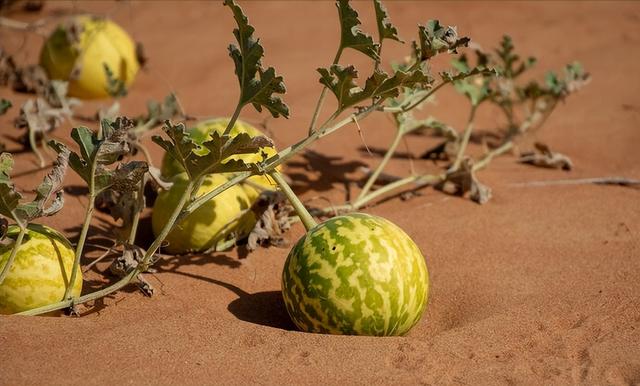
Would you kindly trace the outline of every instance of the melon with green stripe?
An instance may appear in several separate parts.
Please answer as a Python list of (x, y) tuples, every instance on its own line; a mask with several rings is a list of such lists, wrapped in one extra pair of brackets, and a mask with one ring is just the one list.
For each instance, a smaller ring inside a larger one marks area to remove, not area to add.
[[(229, 118), (218, 118), (204, 121), (203, 121), (188, 130), (195, 143), (202, 143), (211, 139), (210, 134), (214, 132), (222, 134), (226, 128), (229, 122)], [(241, 185), (252, 203), (254, 202), (262, 189), (273, 190), (275, 185), (268, 176), (257, 175), (249, 178)], [(180, 163), (169, 154), (165, 153), (161, 166), (161, 172), (163, 177), (170, 179), (174, 176), (184, 171)], [(267, 158), (277, 154), (277, 150), (273, 147), (263, 147), (260, 153), (236, 155), (230, 157), (227, 159), (242, 160), (246, 163), (256, 163), (264, 160), (262, 152), (266, 154)], [(238, 119), (229, 133), (231, 137), (235, 136), (241, 133), (246, 133), (253, 137), (264, 135), (261, 131), (249, 124)], [(204, 153), (209, 150), (203, 149)]]
[[(58, 232), (46, 226), (35, 224), (30, 224), (12, 265), (9, 270), (8, 274), (0, 285), (0, 314), (10, 314), (25, 311), (61, 301), (68, 285), (74, 260), (74, 250), (68, 240)], [(0, 272), (7, 263), (20, 229), (15, 225), (8, 228), (7, 238), (12, 241), (5, 245), (0, 246)], [(74, 297), (79, 297), (82, 290), (82, 276), (79, 271), (70, 294)]]
[(387, 336), (405, 334), (417, 323), (426, 308), (429, 280), (425, 260), (418, 247), (404, 231), (389, 221), (380, 217), (359, 213), (355, 213), (332, 218), (316, 226), (300, 239), (290, 253), (285, 264), (282, 277), (282, 290), (286, 308), (294, 322), (301, 330), (309, 332), (337, 334)]
[[(242, 236), (247, 234), (252, 230), (256, 220), (254, 214), (249, 210), (251, 203), (242, 187), (238, 185), (234, 185), (199, 207), (176, 224), (164, 240), (164, 251), (175, 254), (204, 251), (210, 248), (220, 245), (233, 236)], [(172, 178), (173, 185), (170, 189), (159, 193), (154, 205), (152, 216), (152, 229), (156, 238), (160, 233), (180, 200), (187, 187), (188, 177), (186, 173), (182, 173)], [(199, 197), (213, 190), (228, 181), (227, 177), (222, 174), (209, 174), (205, 178), (195, 196)]]

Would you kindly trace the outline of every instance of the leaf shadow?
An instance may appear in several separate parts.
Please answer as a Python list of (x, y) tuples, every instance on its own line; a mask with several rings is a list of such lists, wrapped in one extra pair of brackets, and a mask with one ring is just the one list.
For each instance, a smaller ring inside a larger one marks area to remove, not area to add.
[(312, 150), (308, 150), (301, 155), (302, 159), (297, 159), (287, 163), (287, 174), (293, 181), (292, 186), (297, 193), (302, 194), (308, 191), (312, 190), (316, 192), (325, 192), (334, 189), (334, 184), (348, 184), (353, 182), (353, 178), (348, 176), (348, 174), (357, 172), (361, 167), (369, 166), (365, 163), (360, 161), (354, 160), (343, 161), (343, 157), (333, 156), (329, 156)]
[[(388, 149), (384, 148), (371, 147), (371, 146), (367, 147), (361, 146), (358, 147), (358, 151), (364, 154), (370, 154), (374, 156), (377, 156), (381, 158), (385, 155)], [(410, 153), (405, 151), (395, 151), (392, 158), (409, 159), (416, 159), (417, 157)]]
[(83, 196), (88, 196), (89, 192), (89, 188), (87, 186), (83, 185), (72, 185), (64, 187), (64, 192), (69, 195), (77, 197)]

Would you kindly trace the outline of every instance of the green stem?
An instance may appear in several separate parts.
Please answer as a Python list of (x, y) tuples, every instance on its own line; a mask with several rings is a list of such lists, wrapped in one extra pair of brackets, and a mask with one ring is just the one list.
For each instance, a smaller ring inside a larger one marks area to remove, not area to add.
[[(315, 130), (315, 126), (319, 117), (320, 112), (328, 89), (324, 85), (317, 103), (309, 126), (308, 133), (310, 136)], [(337, 64), (344, 48), (340, 47), (337, 52), (331, 65)]]
[(398, 128), (395, 136), (389, 148), (385, 154), (382, 160), (365, 184), (358, 197), (356, 200), (357, 201), (365, 197), (393, 155), (403, 136), (404, 132), (402, 129)]
[(491, 161), (495, 157), (500, 155), (508, 151), (513, 147), (513, 141), (509, 141), (504, 143), (497, 148), (489, 152), (479, 161), (472, 166), (472, 170), (475, 171), (480, 170), (487, 166)]
[(92, 217), (95, 205), (96, 192), (95, 189), (95, 175), (97, 164), (97, 162), (93, 162), (91, 169), (89, 185), (89, 200), (86, 211), (84, 221), (76, 247), (74, 260), (68, 286), (66, 287), (63, 300), (69, 299), (79, 270), (81, 258)]
[(473, 121), (475, 117), (475, 113), (477, 109), (477, 105), (473, 104), (471, 110), (467, 125), (463, 134), (456, 156), (454, 163), (450, 169), (452, 171), (458, 170), (462, 162), (470, 137), (471, 133), (473, 129)]
[(223, 136), (224, 137), (228, 136), (233, 128), (238, 118), (243, 106), (241, 103), (238, 103), (235, 110), (224, 131)]
[(22, 243), (24, 236), (26, 233), (27, 229), (25, 226), (19, 225), (20, 230), (14, 244), (13, 248), (7, 261), (0, 275), (0, 286), (8, 274), (11, 266), (12, 266), (15, 259), (18, 251)]
[(300, 200), (285, 180), (281, 173), (275, 170), (270, 173), (272, 178), (276, 181), (280, 188), (294, 208), (296, 212), (300, 218), (306, 229), (308, 231), (317, 226), (317, 222), (316, 222)]
[(130, 233), (128, 239), (128, 243), (134, 246), (137, 233), (139, 222), (140, 215), (143, 209), (144, 203), (144, 189), (146, 180), (146, 176), (141, 179), (141, 180), (139, 189), (137, 193), (137, 204), (130, 230)]
[(75, 299), (70, 299), (60, 302), (26, 311), (19, 313), (19, 315), (37, 315), (46, 313), (69, 307), (75, 304), (80, 304), (104, 297), (124, 287), (128, 284), (140, 273), (146, 269), (151, 259), (168, 234), (173, 228), (177, 219), (188, 199), (190, 192), (193, 188), (193, 183), (190, 182), (187, 187), (173, 213), (158, 236), (146, 252), (141, 263), (133, 270), (119, 281), (103, 289), (80, 297)]
[(373, 200), (389, 192), (408, 184), (414, 183), (419, 186), (434, 184), (443, 180), (443, 176), (433, 175), (412, 175), (386, 185), (357, 200), (352, 205), (353, 210), (357, 210)]

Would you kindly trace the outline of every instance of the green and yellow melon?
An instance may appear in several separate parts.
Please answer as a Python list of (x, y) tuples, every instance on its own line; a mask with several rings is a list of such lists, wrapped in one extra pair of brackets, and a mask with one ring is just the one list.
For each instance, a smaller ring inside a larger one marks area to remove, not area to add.
[(429, 285), (429, 280), (425, 260), (418, 247), (404, 231), (389, 221), (380, 217), (359, 213), (355, 213), (332, 218), (316, 226), (300, 239), (289, 254), (284, 266), (282, 278), (282, 291), (287, 311), (298, 328), (307, 332), (338, 334), (383, 336), (404, 335), (418, 322), (426, 307)]
[[(0, 285), (0, 314), (12, 314), (52, 304), (63, 300), (64, 294), (69, 282), (74, 260), (74, 249), (65, 237), (51, 228), (36, 224), (30, 224), (12, 265), (9, 270), (8, 274)], [(13, 242), (0, 246), (0, 272), (8, 261), (19, 231), (18, 226), (10, 226), (6, 237)], [(74, 297), (79, 297), (82, 290), (82, 276), (79, 271), (70, 294)]]
[[(238, 185), (234, 185), (205, 203), (176, 224), (173, 229), (166, 237), (163, 249), (169, 253), (178, 254), (204, 251), (215, 246), (233, 235), (245, 235), (249, 233), (255, 224), (255, 217), (251, 211), (247, 211), (251, 205), (250, 201), (242, 187)], [(179, 202), (188, 185), (188, 179), (186, 173), (181, 173), (174, 177), (172, 187), (168, 190), (160, 192), (154, 204), (152, 215), (152, 229), (157, 238)], [(222, 174), (211, 174), (206, 176), (198, 190), (195, 197), (199, 197), (213, 190), (228, 181), (227, 177)]]
[(108, 66), (114, 77), (120, 80), (127, 86), (132, 83), (139, 69), (135, 43), (125, 31), (115, 23), (107, 19), (88, 15), (80, 15), (72, 18), (57, 27), (51, 35), (45, 42), (40, 55), (40, 64), (45, 70), (51, 79), (65, 80), (69, 82), (68, 95), (85, 99), (103, 98), (109, 96), (109, 85), (104, 66)]

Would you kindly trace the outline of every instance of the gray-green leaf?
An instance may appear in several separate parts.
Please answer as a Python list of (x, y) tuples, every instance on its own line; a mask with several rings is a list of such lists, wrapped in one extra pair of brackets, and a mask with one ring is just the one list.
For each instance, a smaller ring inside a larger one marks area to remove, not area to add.
[(241, 90), (240, 103), (241, 107), (250, 103), (260, 112), (262, 107), (267, 108), (273, 117), (283, 116), (288, 119), (289, 113), (288, 107), (281, 98), (272, 94), (284, 94), (286, 89), (282, 76), (277, 76), (274, 68), (270, 67), (264, 70), (261, 61), (265, 51), (257, 39), (253, 38), (254, 27), (250, 25), (241, 8), (232, 0), (225, 0), (223, 4), (231, 9), (238, 26), (234, 31), (238, 46), (231, 44), (229, 48), (229, 53), (235, 64), (235, 72), (238, 77)]
[(366, 80), (364, 88), (360, 88), (353, 80), (359, 76), (356, 70), (353, 66), (343, 67), (340, 65), (332, 65), (330, 69), (320, 68), (317, 71), (321, 74), (320, 82), (332, 91), (337, 98), (339, 111), (341, 111), (371, 98), (378, 100), (398, 96), (400, 87), (405, 87), (424, 86), (430, 84), (433, 80), (429, 75), (425, 73), (420, 69), (416, 69), (410, 72), (396, 71), (391, 78), (386, 72), (379, 69), (375, 69), (373, 74)]
[(340, 50), (347, 48), (351, 48), (363, 53), (376, 61), (381, 60), (378, 54), (379, 50), (379, 44), (373, 42), (373, 38), (369, 35), (362, 32), (359, 26), (361, 23), (358, 18), (358, 14), (349, 4), (349, 0), (337, 0), (336, 5), (338, 11), (341, 27), (341, 33)]
[(399, 38), (397, 28), (392, 24), (389, 18), (387, 11), (385, 7), (380, 0), (374, 0), (374, 5), (379, 35), (379, 43), (381, 44), (384, 39), (389, 39), (404, 43), (405, 42)]

